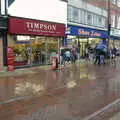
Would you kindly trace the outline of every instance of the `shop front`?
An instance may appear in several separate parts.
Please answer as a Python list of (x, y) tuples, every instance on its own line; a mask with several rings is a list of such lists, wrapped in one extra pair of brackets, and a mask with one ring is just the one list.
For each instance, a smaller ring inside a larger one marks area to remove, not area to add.
[(120, 30), (119, 29), (111, 28), (110, 35), (110, 47), (111, 49), (115, 47), (115, 48), (120, 49)]
[(99, 43), (102, 40), (108, 38), (108, 34), (107, 31), (94, 29), (90, 28), (84, 27), (79, 26), (67, 25), (67, 29), (66, 33), (67, 35), (67, 39), (65, 41), (65, 45), (70, 46), (68, 47), (72, 47), (74, 45), (78, 47), (79, 48), (80, 56), (84, 57), (85, 55), (86, 50), (89, 46), (90, 47), (94, 48), (98, 42)]
[(111, 49), (115, 48), (120, 49), (120, 37), (116, 36), (110, 36), (110, 40), (109, 44), (110, 48)]
[(15, 66), (23, 66), (40, 65), (49, 64), (51, 63), (50, 59), (52, 54), (55, 53), (59, 52), (59, 49), (62, 42), (62, 40), (65, 36), (65, 25), (63, 24), (56, 23), (43, 21), (30, 19), (14, 17), (10, 17), (9, 20), (8, 39), (8, 47), (9, 47), (13, 48), (15, 56)]

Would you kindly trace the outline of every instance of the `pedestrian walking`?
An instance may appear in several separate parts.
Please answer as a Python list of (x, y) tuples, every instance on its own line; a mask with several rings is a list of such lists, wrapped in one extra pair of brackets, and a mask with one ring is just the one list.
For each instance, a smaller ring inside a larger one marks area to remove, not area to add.
[(113, 58), (116, 58), (117, 49), (114, 47), (112, 50)]
[(66, 63), (70, 63), (70, 62), (71, 58), (70, 60), (71, 56), (70, 50), (67, 50), (65, 53), (65, 61)]
[(95, 48), (96, 53), (96, 57), (95, 64), (96, 64), (98, 60), (98, 64), (102, 64), (100, 63), (105, 64), (105, 56), (107, 52), (107, 44), (105, 44), (106, 42), (104, 40), (102, 41), (98, 44), (97, 44)]
[(95, 59), (94, 64), (100, 64), (100, 50), (99, 49), (95, 49)]
[(90, 62), (93, 62), (94, 58), (94, 52), (93, 48), (90, 47), (88, 53)]
[(64, 53), (62, 52), (61, 51), (60, 60), (60, 64), (63, 66), (65, 66), (65, 59), (66, 61), (65, 57), (66, 58)]
[(75, 63), (77, 59), (77, 52), (75, 47), (73, 46), (71, 50), (71, 54), (73, 56), (71, 56), (73, 64), (74, 63)]

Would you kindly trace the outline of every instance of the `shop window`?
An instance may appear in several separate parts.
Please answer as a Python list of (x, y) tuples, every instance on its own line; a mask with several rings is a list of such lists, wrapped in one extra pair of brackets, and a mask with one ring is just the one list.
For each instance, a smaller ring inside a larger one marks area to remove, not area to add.
[(73, 21), (79, 23), (79, 9), (77, 8), (73, 8)]
[(85, 11), (83, 9), (81, 12), (82, 20), (83, 25), (85, 22)]
[(115, 27), (115, 15), (111, 15), (111, 27)]
[(107, 18), (103, 17), (102, 18), (102, 26), (103, 28), (107, 28)]
[(102, 17), (99, 17), (98, 20), (101, 26), (102, 21)]
[(69, 6), (66, 8), (68, 9), (67, 12), (67, 17), (68, 21), (72, 21), (72, 8), (73, 7)]
[(117, 19), (117, 28), (120, 29), (120, 16), (118, 16)]
[(90, 25), (92, 25), (92, 15), (88, 13), (87, 18), (87, 23)]
[(98, 16), (98, 26), (103, 27), (102, 24), (102, 16)]
[(82, 22), (83, 24), (87, 24), (87, 12), (83, 10), (82, 11)]
[(83, 22), (82, 21), (82, 12), (80, 8), (79, 10), (79, 23)]
[[(59, 41), (57, 37), (48, 37), (32, 36), (30, 37), (24, 36), (25, 37), (21, 36), (17, 36), (18, 40), (17, 38), (15, 45), (13, 47), (16, 58), (15, 56), (15, 65), (18, 66), (28, 65), (35, 64), (47, 64), (51, 63), (50, 60), (51, 55), (53, 51), (56, 52), (58, 51), (58, 41)], [(21, 42), (21, 38), (24, 41), (24, 42)], [(26, 39), (29, 38), (29, 40)], [(26, 40), (28, 42), (25, 42)]]
[(93, 16), (93, 20), (94, 26), (97, 26), (97, 15), (94, 14)]
[(105, 21), (101, 21), (103, 20), (103, 16), (98, 16), (97, 14), (97, 24), (95, 24), (99, 27), (103, 27), (105, 26), (101, 23)]
[[(95, 14), (93, 14), (91, 15), (92, 19), (92, 25), (95, 26), (101, 27), (105, 28), (107, 24), (106, 23), (106, 18), (102, 16), (99, 16)], [(90, 17), (89, 19), (91, 19)]]

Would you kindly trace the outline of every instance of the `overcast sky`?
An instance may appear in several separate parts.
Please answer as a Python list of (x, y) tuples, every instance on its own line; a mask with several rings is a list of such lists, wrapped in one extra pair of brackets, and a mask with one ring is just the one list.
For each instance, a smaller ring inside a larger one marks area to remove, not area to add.
[(59, 0), (15, 0), (15, 2), (8, 8), (8, 12), (10, 15), (23, 17), (36, 19), (43, 20), (51, 21), (55, 22), (66, 23), (67, 21), (67, 4), (68, 3), (62, 2)]

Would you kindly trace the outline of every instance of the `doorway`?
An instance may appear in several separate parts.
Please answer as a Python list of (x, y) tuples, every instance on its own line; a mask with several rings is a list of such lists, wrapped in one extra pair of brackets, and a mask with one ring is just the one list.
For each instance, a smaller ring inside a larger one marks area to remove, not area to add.
[(80, 42), (80, 47), (81, 45), (80, 50), (80, 54), (81, 58), (85, 58), (87, 50), (86, 52), (86, 50), (88, 43), (86, 42)]
[(87, 38), (78, 38), (80, 45), (80, 54), (81, 58), (85, 58), (86, 54), (87, 50), (86, 52), (87, 49), (85, 48), (87, 48), (89, 43), (89, 39)]

